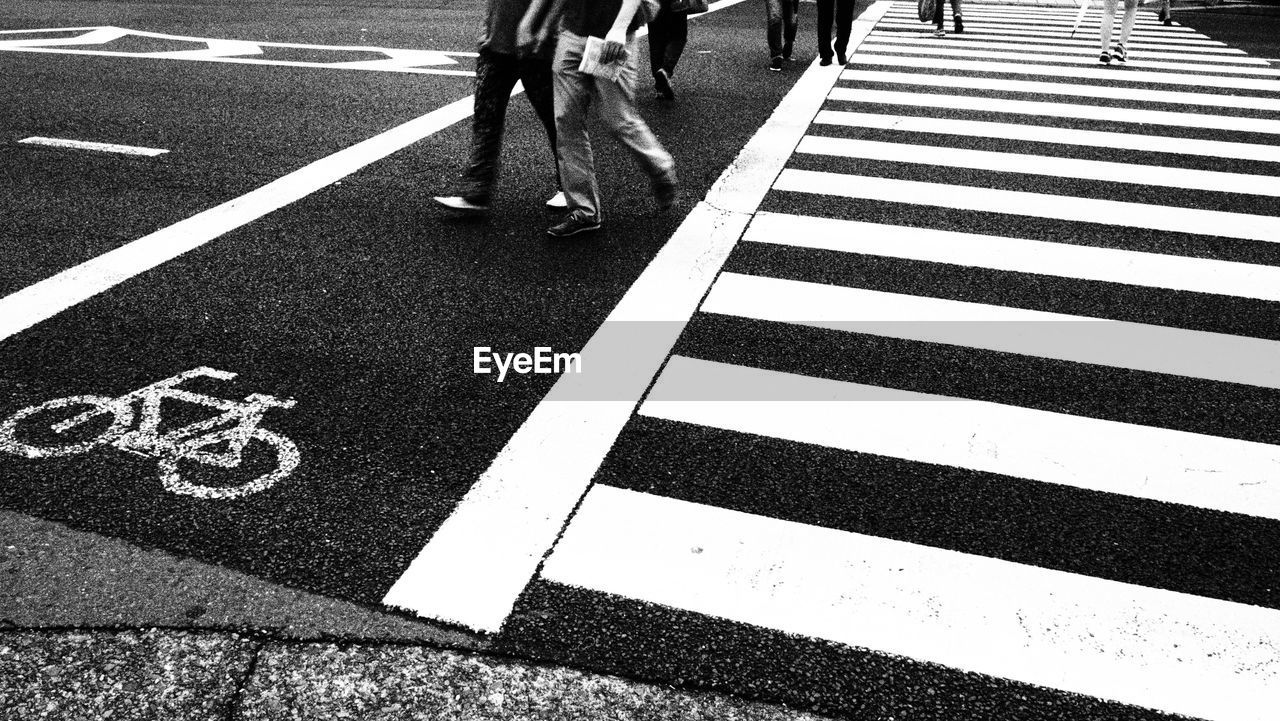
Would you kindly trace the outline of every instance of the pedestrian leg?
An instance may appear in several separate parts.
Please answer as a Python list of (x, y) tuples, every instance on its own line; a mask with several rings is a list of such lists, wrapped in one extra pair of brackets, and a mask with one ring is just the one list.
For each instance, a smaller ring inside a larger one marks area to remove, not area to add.
[(477, 206), (489, 206), (493, 187), (500, 172), (500, 158), (509, 98), (518, 76), (517, 58), (481, 49), (476, 65), (476, 84), (470, 158), (461, 180), (462, 198)]
[(782, 0), (783, 6), (784, 35), (782, 51), (784, 59), (788, 59), (792, 57), (793, 48), (798, 29), (799, 0)]
[(666, 46), (666, 51), (662, 59), (662, 66), (669, 76), (674, 76), (676, 67), (687, 44), (688, 32), (688, 15), (684, 13), (667, 13), (670, 17), (669, 34)]
[(1104, 4), (1100, 22), (1100, 34), (1101, 48), (1100, 61), (1104, 63), (1109, 63), (1111, 59), (1111, 40), (1115, 15), (1117, 0), (1104, 0)]
[(847, 64), (847, 52), (850, 39), (854, 10), (854, 0), (837, 0), (835, 11), (836, 36), (835, 49), (839, 63), (843, 65)]
[(783, 7), (787, 0), (765, 0), (766, 20), (766, 35), (771, 61), (769, 66), (771, 70), (780, 71), (782, 67), (783, 55)]
[(587, 130), (587, 112), (592, 94), (594, 78), (578, 71), (586, 39), (568, 32), (560, 32), (555, 55), (553, 83), (557, 148), (561, 180), (570, 213), (597, 220), (601, 217), (599, 194), (594, 168), (593, 154)]
[(519, 64), (520, 78), (525, 90), (525, 94), (535, 112), (545, 129), (549, 142), (557, 189), (562, 189), (556, 151), (556, 139), (552, 59), (532, 57), (521, 59)]
[(668, 192), (674, 193), (675, 173), (675, 161), (664, 148), (639, 114), (634, 103), (634, 87), (636, 71), (634, 53), (630, 53), (622, 72), (615, 82), (601, 81), (596, 83), (595, 90), (598, 97), (601, 118), (610, 131), (630, 152), (632, 156), (650, 180), (660, 207), (667, 207), (674, 198), (665, 201), (661, 193)]
[(831, 33), (835, 12), (835, 0), (817, 0), (817, 18), (816, 23), (818, 50), (821, 65), (829, 65), (834, 54), (831, 42)]

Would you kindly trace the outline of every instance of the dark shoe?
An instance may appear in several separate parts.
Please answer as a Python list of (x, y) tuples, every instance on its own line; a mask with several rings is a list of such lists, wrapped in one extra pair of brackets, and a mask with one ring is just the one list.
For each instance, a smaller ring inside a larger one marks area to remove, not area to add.
[(1126, 62), (1127, 58), (1125, 46), (1122, 44), (1116, 44), (1112, 51), (1112, 57), (1119, 62)]
[(848, 64), (846, 53), (837, 51), (837, 60), (840, 65), (844, 66)]
[(941, 26), (939, 26), (934, 30), (933, 35), (936, 37), (945, 37), (946, 33), (945, 29)]
[(771, 59), (768, 70), (776, 72), (781, 72), (783, 64), (783, 60), (781, 56), (779, 56)]
[(461, 213), (474, 214), (484, 213), (489, 210), (489, 205), (487, 201), (483, 201), (479, 199), (469, 199), (465, 197), (457, 196), (439, 196), (432, 198), (438, 203), (450, 209)]
[(959, 15), (955, 15), (953, 19), (954, 23), (954, 33), (960, 34), (964, 32), (964, 27), (962, 17)]
[(1111, 56), (1109, 52), (1104, 51), (1100, 53), (1099, 61), (1104, 64), (1109, 64), (1111, 60)]
[(658, 69), (655, 74), (655, 88), (659, 95), (667, 100), (674, 100), (674, 91), (668, 74), (665, 69)]
[(678, 197), (678, 185), (673, 171), (663, 179), (654, 183), (652, 187), (655, 200), (658, 210), (663, 211), (667, 210), (676, 204)]
[(828, 66), (832, 64), (832, 58), (829, 56), (823, 56), (820, 60), (820, 66)]
[(601, 229), (601, 224), (598, 218), (589, 216), (579, 212), (575, 211), (569, 213), (559, 222), (547, 229), (547, 234), (556, 238), (567, 238), (578, 234), (595, 231)]

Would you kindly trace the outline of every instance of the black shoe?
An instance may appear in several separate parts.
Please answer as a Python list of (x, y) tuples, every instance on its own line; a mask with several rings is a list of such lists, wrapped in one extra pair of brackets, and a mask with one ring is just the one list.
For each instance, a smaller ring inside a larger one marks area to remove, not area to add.
[(655, 73), (655, 89), (660, 96), (667, 100), (674, 100), (674, 92), (669, 75), (666, 70), (660, 68)]
[(671, 172), (661, 180), (654, 183), (652, 187), (653, 193), (658, 210), (663, 211), (667, 210), (676, 204), (678, 197), (678, 186), (674, 172)]
[(837, 60), (842, 67), (848, 64), (848, 60), (846, 54), (843, 52), (837, 51)]
[(1126, 62), (1127, 58), (1126, 50), (1124, 44), (1116, 44), (1112, 51), (1112, 57), (1119, 62)]
[(830, 66), (832, 63), (832, 58), (829, 56), (823, 56), (820, 60), (820, 66)]
[(1109, 64), (1112, 58), (1109, 52), (1104, 51), (1100, 53), (1099, 61), (1104, 64)]
[(601, 229), (601, 223), (597, 217), (592, 217), (576, 211), (569, 213), (559, 222), (547, 229), (547, 234), (556, 238), (567, 238), (578, 234), (595, 231)]
[(781, 56), (778, 56), (771, 59), (768, 70), (776, 72), (781, 72), (783, 64), (783, 60)]
[(964, 27), (962, 17), (959, 15), (955, 15), (953, 19), (954, 21), (954, 32), (959, 34), (964, 32)]

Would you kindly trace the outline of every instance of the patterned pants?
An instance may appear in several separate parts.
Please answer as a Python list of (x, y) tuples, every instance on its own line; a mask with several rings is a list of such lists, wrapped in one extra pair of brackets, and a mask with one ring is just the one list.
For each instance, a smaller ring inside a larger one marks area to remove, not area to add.
[(473, 202), (487, 204), (499, 174), (501, 149), (510, 94), (517, 81), (523, 82), (526, 95), (545, 128), (554, 160), (556, 143), (551, 60), (544, 58), (522, 58), (481, 49), (476, 68), (475, 106), (470, 160), (462, 178), (462, 196)]

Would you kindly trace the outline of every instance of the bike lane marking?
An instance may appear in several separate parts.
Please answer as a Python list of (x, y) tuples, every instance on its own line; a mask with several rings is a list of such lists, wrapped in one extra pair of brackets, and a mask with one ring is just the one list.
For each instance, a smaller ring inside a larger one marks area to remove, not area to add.
[(34, 136), (18, 141), (20, 143), (49, 147), (87, 150), (153, 157), (170, 152), (168, 150), (115, 144)]
[[(453, 512), (387, 593), (382, 602), (427, 617), (484, 632), (497, 632), (590, 486), (593, 477), (771, 187), (839, 78), (839, 68), (821, 68), (815, 61), (664, 246), (581, 351), (584, 374), (561, 376)], [(879, 1), (856, 20), (849, 46), (856, 49), (891, 4)]]

